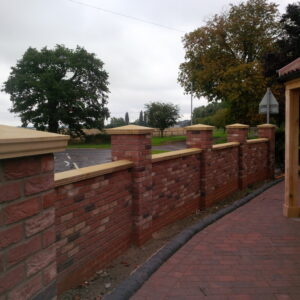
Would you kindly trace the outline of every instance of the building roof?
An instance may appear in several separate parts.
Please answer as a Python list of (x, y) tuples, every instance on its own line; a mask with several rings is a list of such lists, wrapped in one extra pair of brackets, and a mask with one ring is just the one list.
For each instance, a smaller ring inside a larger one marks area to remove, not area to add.
[(300, 57), (283, 67), (277, 71), (279, 75), (279, 80), (283, 82), (284, 82), (295, 79), (300, 77)]

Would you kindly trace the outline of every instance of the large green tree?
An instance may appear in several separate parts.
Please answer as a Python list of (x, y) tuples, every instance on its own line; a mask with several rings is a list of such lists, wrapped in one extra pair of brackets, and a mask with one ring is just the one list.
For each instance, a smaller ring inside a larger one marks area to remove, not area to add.
[(276, 118), (277, 123), (279, 126), (283, 124), (285, 117), (285, 92), (284, 85), (278, 81), (278, 77), (277, 70), (281, 68), (294, 60), (300, 56), (300, 2), (289, 4), (286, 8), (286, 12), (282, 15), (280, 20), (281, 28), (280, 34), (276, 42), (276, 47), (272, 51), (265, 54), (263, 66), (264, 66), (264, 74), (268, 79), (268, 85), (272, 87), (273, 92), (279, 101), (279, 114)]
[(78, 134), (82, 133), (82, 128), (97, 128), (101, 129), (104, 125), (104, 120), (109, 117), (109, 112), (106, 106), (108, 97), (108, 74), (103, 68), (103, 62), (92, 53), (88, 53), (84, 48), (78, 46), (75, 50), (69, 49), (62, 45), (58, 45), (53, 49), (43, 48), (40, 51), (34, 48), (29, 48), (15, 66), (11, 68), (11, 72), (8, 79), (4, 84), (3, 91), (10, 94), (12, 105), (11, 111), (17, 114), (21, 117), (22, 125), (26, 126), (31, 123), (36, 129), (43, 130), (47, 130), (51, 132), (58, 132), (60, 127), (68, 127), (71, 134)]
[(187, 93), (193, 92), (197, 97), (205, 97), (210, 101), (222, 100), (228, 103), (230, 111), (231, 121), (256, 123), (261, 118), (258, 114), (258, 104), (266, 89), (266, 79), (263, 73), (262, 62), (263, 54), (274, 48), (274, 43), (277, 37), (279, 27), (277, 5), (263, 0), (249, 0), (237, 5), (231, 5), (228, 11), (213, 17), (203, 26), (190, 33), (186, 34), (183, 40), (186, 53), (185, 62), (180, 65), (179, 81)]
[(145, 105), (146, 110), (145, 114), (147, 117), (147, 124), (152, 127), (157, 128), (159, 128), (161, 132), (161, 136), (163, 136), (163, 133), (164, 129), (168, 128), (176, 124), (176, 123), (180, 116), (179, 111), (179, 107), (176, 105), (169, 103), (155, 102), (151, 102)]

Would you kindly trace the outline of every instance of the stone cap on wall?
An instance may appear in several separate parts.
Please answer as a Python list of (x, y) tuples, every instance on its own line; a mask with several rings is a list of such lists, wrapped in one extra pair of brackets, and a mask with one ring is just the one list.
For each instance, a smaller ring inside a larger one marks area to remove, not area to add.
[(234, 123), (236, 124), (227, 125), (226, 128), (233, 129), (242, 129), (249, 128), (249, 125), (242, 124), (238, 123)]
[(55, 173), (54, 178), (55, 182), (55, 186), (60, 186), (80, 181), (111, 173), (127, 169), (133, 167), (133, 162), (126, 160), (121, 160), (113, 162), (105, 163), (82, 168), (65, 171), (63, 172)]
[(260, 124), (262, 125), (258, 125), (257, 128), (277, 128), (277, 126), (273, 124)]
[(23, 128), (14, 127), (5, 125), (0, 125), (0, 159), (29, 156), (50, 153), (64, 151), (67, 145), (70, 136), (46, 132)]
[(194, 124), (196, 125), (191, 125), (184, 128), (188, 131), (192, 131), (203, 130), (201, 131), (206, 130), (212, 130), (216, 127), (210, 125), (202, 124)]
[(154, 130), (154, 128), (147, 127), (135, 125), (127, 125), (125, 126), (117, 127), (109, 129), (106, 130), (106, 133), (112, 135), (116, 134), (120, 135), (121, 134), (128, 135), (147, 134), (152, 133)]

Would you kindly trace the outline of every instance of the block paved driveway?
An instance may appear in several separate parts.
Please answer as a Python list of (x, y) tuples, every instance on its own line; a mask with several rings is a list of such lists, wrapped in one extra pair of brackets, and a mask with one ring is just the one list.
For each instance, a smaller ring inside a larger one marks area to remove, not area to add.
[(247, 204), (224, 217), (197, 234), (160, 267), (131, 299), (135, 300), (156, 299), (191, 299), (240, 300), (244, 299), (263, 300), (273, 299), (282, 300), (291, 299), (300, 300), (300, 219), (288, 219), (282, 216), (282, 210), (284, 187), (283, 181), (266, 191)]

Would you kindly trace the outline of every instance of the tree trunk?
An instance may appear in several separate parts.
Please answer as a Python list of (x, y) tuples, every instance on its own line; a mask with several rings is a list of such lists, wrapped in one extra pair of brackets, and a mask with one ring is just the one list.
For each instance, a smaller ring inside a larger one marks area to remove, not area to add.
[(163, 131), (165, 130), (161, 129), (160, 130), (160, 136), (163, 137)]
[(48, 125), (48, 130), (49, 132), (58, 133), (58, 128), (59, 128), (58, 124), (58, 120), (57, 120), (54, 118), (50, 118)]

